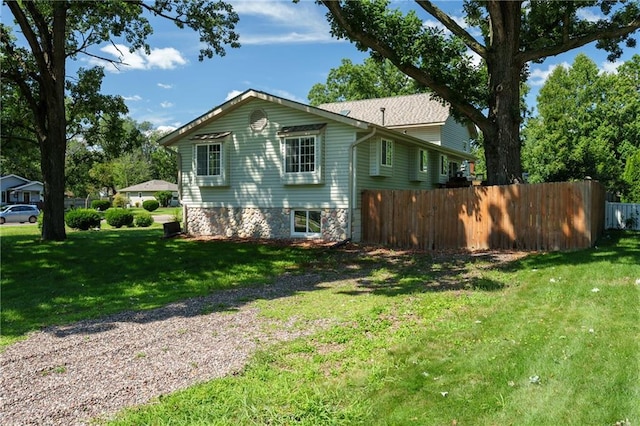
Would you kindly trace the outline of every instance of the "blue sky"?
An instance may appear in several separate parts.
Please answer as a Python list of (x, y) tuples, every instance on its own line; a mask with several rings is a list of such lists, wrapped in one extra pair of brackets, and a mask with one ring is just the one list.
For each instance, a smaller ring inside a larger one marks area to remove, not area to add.
[[(361, 63), (368, 55), (357, 50), (351, 43), (331, 38), (324, 8), (309, 0), (301, 0), (297, 5), (288, 0), (228, 0), (239, 14), (240, 21), (237, 27), (242, 47), (238, 49), (227, 49), (227, 56), (198, 61), (199, 41), (196, 33), (188, 29), (178, 29), (171, 23), (161, 19), (154, 21), (154, 33), (149, 40), (152, 50), (150, 56), (138, 51), (130, 55), (124, 42), (118, 50), (107, 44), (95, 48), (95, 53), (111, 58), (124, 53), (123, 61), (130, 65), (117, 68), (107, 66), (102, 92), (124, 96), (129, 110), (129, 114), (134, 120), (151, 122), (155, 128), (168, 129), (183, 125), (236, 95), (250, 88), (263, 91), (292, 100), (306, 103), (309, 90), (315, 83), (325, 83), (329, 70), (339, 66), (343, 58), (349, 58), (355, 63)], [(544, 63), (532, 65), (530, 84), (533, 90), (528, 99), (530, 106), (534, 106), (537, 92), (552, 69), (560, 64), (571, 64), (577, 53), (584, 52), (603, 70), (614, 71), (616, 64), (606, 62), (606, 53), (598, 51), (591, 45), (569, 53), (549, 58)], [(435, 2), (462, 24), (463, 13), (461, 1)], [(95, 59), (86, 56), (67, 66), (70, 74), (80, 66), (87, 67), (96, 63)], [(413, 2), (395, 1), (394, 5), (402, 8), (417, 7)], [(2, 21), (11, 16), (3, 5)], [(627, 49), (622, 59), (629, 59), (634, 52)], [(428, 15), (423, 14), (426, 24), (433, 23)]]

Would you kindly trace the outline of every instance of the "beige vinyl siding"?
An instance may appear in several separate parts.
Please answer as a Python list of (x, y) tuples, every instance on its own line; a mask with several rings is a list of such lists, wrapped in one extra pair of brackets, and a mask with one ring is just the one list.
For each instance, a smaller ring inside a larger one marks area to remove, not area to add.
[[(182, 170), (183, 204), (206, 207), (237, 207), (346, 208), (348, 204), (348, 148), (354, 137), (351, 127), (286, 107), (256, 99), (220, 117), (211, 124), (198, 129), (177, 144), (182, 160)], [(322, 166), (322, 184), (286, 185), (282, 180), (284, 166), (281, 148), (281, 139), (276, 134), (283, 126), (328, 123), (321, 134), (321, 152), (315, 154), (321, 156)], [(226, 150), (229, 175), (225, 186), (197, 186), (193, 162), (195, 140), (189, 140), (193, 135), (228, 131), (233, 133), (224, 140), (230, 144)], [(268, 125), (261, 131), (253, 131), (249, 125), (249, 116), (255, 109), (262, 109), (268, 117)]]
[(449, 117), (442, 128), (442, 136), (443, 144), (442, 146), (464, 152), (470, 152), (470, 135), (468, 127), (459, 123), (451, 117)]
[[(415, 146), (402, 143), (395, 140), (394, 145), (393, 169), (390, 176), (370, 176), (371, 153), (376, 151), (371, 149), (371, 144), (380, 144), (381, 137), (375, 137), (370, 140), (361, 144), (356, 147), (355, 163), (356, 171), (356, 186), (355, 195), (358, 208), (361, 204), (360, 193), (366, 189), (429, 189), (433, 188), (434, 176), (430, 170), (427, 181), (411, 181), (410, 168), (415, 166), (414, 156)], [(436, 152), (429, 150), (429, 169), (434, 171), (433, 158), (438, 156)]]
[(394, 129), (402, 132), (406, 132), (406, 134), (438, 145), (442, 145), (441, 139), (441, 135), (440, 131), (442, 126), (438, 125), (432, 125), (434, 126), (417, 127), (402, 129)]

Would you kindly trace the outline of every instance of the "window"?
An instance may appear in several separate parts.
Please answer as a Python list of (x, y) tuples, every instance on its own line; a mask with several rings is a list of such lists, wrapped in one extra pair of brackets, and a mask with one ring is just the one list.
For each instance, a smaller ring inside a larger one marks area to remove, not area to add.
[(315, 172), (316, 168), (316, 137), (314, 136), (307, 137), (285, 138), (285, 173), (302, 173)]
[(381, 165), (391, 167), (393, 163), (393, 142), (389, 140), (382, 139), (381, 144)]
[(393, 168), (394, 146), (393, 140), (379, 139), (370, 142), (370, 160), (369, 164), (370, 172), (369, 171), (370, 176), (391, 177), (393, 176)]
[(228, 131), (222, 132), (205, 133), (194, 135), (190, 139), (194, 141), (193, 166), (195, 184), (201, 187), (206, 187), (225, 186), (229, 185), (230, 175), (229, 170), (230, 146), (232, 146), (232, 133)]
[(459, 164), (456, 162), (449, 162), (449, 177), (456, 177), (458, 173), (459, 169)]
[(446, 155), (441, 155), (440, 158), (440, 175), (444, 176), (448, 176), (449, 170), (449, 163), (448, 159)]
[(222, 147), (220, 143), (213, 143), (215, 144), (200, 145), (196, 145), (196, 172), (197, 176), (218, 176), (221, 174), (222, 164)]
[(422, 173), (426, 173), (428, 170), (428, 153), (426, 150), (420, 149), (419, 152), (419, 164), (418, 171)]
[(316, 123), (281, 127), (277, 134), (281, 139), (280, 147), (282, 156), (281, 177), (283, 185), (316, 185), (323, 184), (323, 140), (326, 123)]
[(318, 210), (292, 210), (292, 228), (291, 232), (293, 236), (302, 236), (313, 237), (321, 235), (321, 212)]

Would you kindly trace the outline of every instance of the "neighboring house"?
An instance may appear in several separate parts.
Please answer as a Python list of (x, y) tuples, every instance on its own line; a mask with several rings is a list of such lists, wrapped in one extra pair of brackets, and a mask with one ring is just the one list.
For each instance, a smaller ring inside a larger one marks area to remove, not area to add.
[[(193, 235), (213, 235), (270, 238), (308, 237), (329, 240), (360, 239), (360, 192), (365, 189), (431, 189), (445, 182), (458, 168), (452, 165), (475, 160), (469, 149), (473, 128), (456, 123), (437, 103), (422, 95), (325, 105), (325, 110), (253, 90), (248, 90), (162, 138), (159, 143), (177, 148), (179, 159), (179, 184), (186, 232)], [(421, 114), (407, 114), (403, 124), (401, 109), (415, 111), (421, 107), (439, 112), (433, 120)]]
[(170, 191), (174, 194), (170, 205), (174, 206), (178, 206), (178, 186), (179, 185), (162, 180), (152, 180), (145, 182), (120, 189), (118, 192), (124, 194), (128, 199), (128, 203), (132, 206), (142, 206), (143, 202), (147, 200), (156, 200), (155, 193), (161, 191)]
[(44, 184), (38, 181), (32, 181), (14, 174), (4, 176), (0, 177), (0, 187), (1, 201), (2, 205), (9, 204), (34, 204), (43, 201)]

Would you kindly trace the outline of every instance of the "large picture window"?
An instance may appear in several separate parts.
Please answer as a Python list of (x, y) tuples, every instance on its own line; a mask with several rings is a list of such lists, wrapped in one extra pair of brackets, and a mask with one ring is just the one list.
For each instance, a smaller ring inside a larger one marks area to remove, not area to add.
[(215, 144), (197, 145), (196, 148), (196, 170), (197, 176), (217, 176), (221, 175), (222, 165), (222, 147), (221, 143), (213, 143)]
[(321, 212), (318, 210), (292, 210), (292, 236), (300, 236), (315, 237), (321, 235)]
[(285, 138), (285, 169), (286, 173), (300, 173), (315, 172), (316, 168), (316, 136), (307, 137)]

